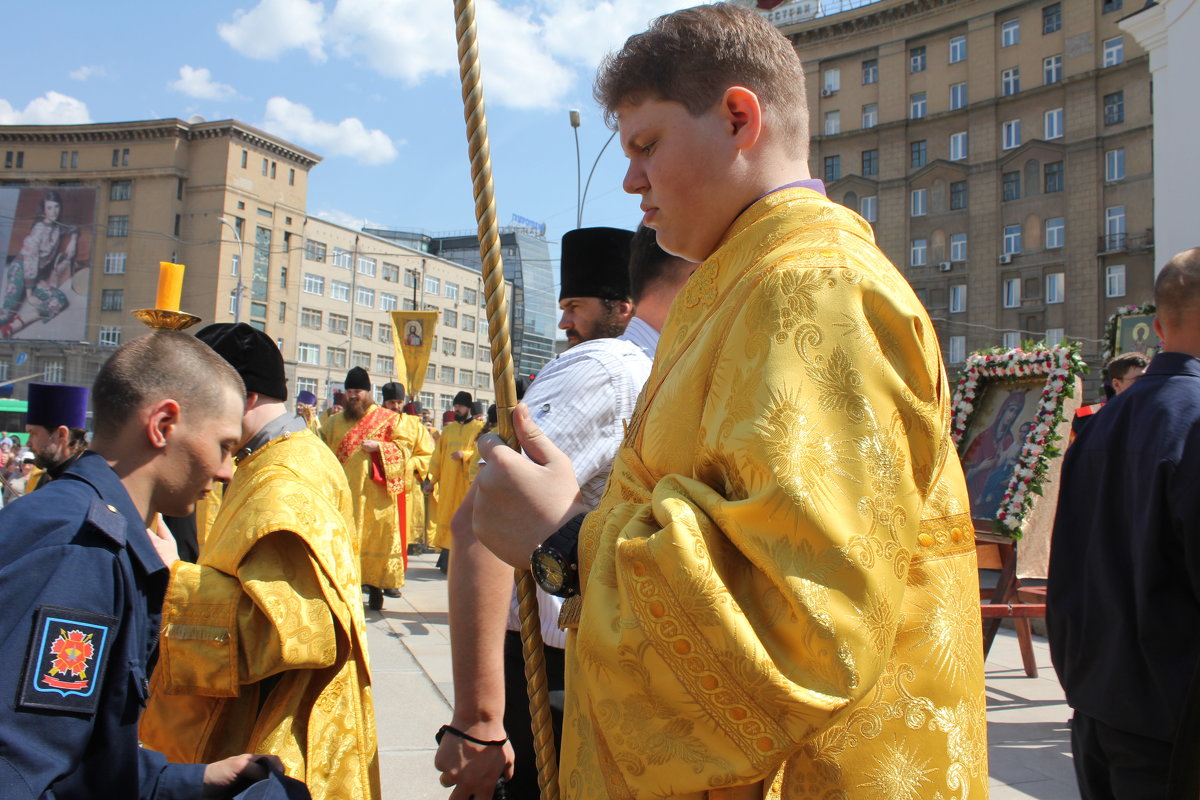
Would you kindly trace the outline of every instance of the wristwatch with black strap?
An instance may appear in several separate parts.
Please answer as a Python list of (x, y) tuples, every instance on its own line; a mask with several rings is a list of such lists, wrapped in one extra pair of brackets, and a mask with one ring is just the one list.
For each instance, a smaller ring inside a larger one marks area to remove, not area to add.
[(580, 514), (567, 522), (531, 553), (531, 568), (534, 579), (540, 588), (548, 594), (565, 598), (578, 594), (579, 589), (578, 566), (578, 537), (586, 514)]

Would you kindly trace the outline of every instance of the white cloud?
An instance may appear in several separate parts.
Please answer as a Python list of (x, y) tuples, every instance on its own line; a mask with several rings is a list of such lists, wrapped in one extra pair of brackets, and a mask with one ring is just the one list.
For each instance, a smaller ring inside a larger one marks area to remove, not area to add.
[(338, 209), (327, 209), (316, 212), (314, 216), (332, 223), (355, 230), (360, 230), (364, 227), (386, 227), (382, 224), (372, 221), (367, 218), (353, 215)]
[(347, 156), (366, 164), (374, 165), (390, 162), (397, 157), (396, 147), (390, 137), (380, 130), (367, 128), (358, 118), (350, 117), (335, 123), (318, 120), (307, 106), (278, 96), (268, 99), (265, 118), (260, 127), (274, 134), (314, 148), (321, 154)]
[(234, 50), (250, 58), (274, 60), (289, 49), (304, 48), (314, 60), (325, 61), (321, 29), (325, 14), (324, 3), (305, 0), (263, 0), (250, 11), (239, 9), (233, 13), (233, 22), (218, 25), (218, 33)]
[(6, 100), (0, 98), (0, 124), (8, 125), (29, 124), (82, 124), (92, 122), (86, 105), (81, 101), (54, 91), (48, 91), (45, 95), (34, 99), (22, 110), (17, 110)]
[(74, 80), (85, 81), (93, 77), (103, 77), (107, 76), (107, 72), (104, 67), (96, 65), (84, 65), (70, 72), (67, 76)]
[(208, 68), (194, 68), (189, 65), (183, 65), (179, 72), (180, 76), (178, 80), (169, 83), (169, 87), (193, 98), (211, 100), (225, 100), (235, 96), (237, 92), (232, 86), (214, 81)]
[[(477, 11), (485, 90), (489, 104), (525, 109), (559, 107), (578, 81), (590, 84), (595, 68), (604, 54), (621, 45), (628, 36), (642, 30), (653, 16), (692, 4), (686, 0), (535, 0), (517, 5), (508, 0), (478, 0)], [(262, 0), (253, 10), (235, 12), (233, 23), (219, 26), (220, 36), (242, 54), (256, 58), (275, 58), (288, 49), (303, 48), (316, 60), (323, 61), (328, 51), (338, 58), (359, 61), (377, 73), (414, 86), (431, 77), (458, 74), (457, 52), (451, 3), (426, 0), (338, 0), (327, 16), (324, 4), (307, 0)]]

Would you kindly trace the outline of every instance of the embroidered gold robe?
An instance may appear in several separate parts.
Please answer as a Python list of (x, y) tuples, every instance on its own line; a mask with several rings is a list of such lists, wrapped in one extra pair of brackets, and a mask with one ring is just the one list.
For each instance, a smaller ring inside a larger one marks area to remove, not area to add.
[[(448, 547), (450, 543), (450, 521), (465, 497), (471, 483), (470, 468), (476, 452), (476, 440), (484, 423), (477, 420), (470, 420), (464, 423), (452, 422), (445, 426), (435, 445), (429, 473), (430, 480), (436, 485), (435, 528), (431, 544), (436, 547)], [(460, 461), (453, 459), (452, 454), (457, 451), (464, 453)]]
[(349, 492), (341, 468), (325, 446), (307, 430), (275, 438), (243, 460), (228, 488), (197, 564), (177, 563), (172, 569), (164, 609), (159, 661), (151, 684), (151, 697), (138, 731), (144, 744), (177, 762), (207, 763), (245, 752), (275, 754), (281, 758), (289, 775), (305, 782), (315, 800), (380, 797), (374, 716)]
[[(343, 412), (327, 419), (322, 425), (321, 436), (342, 463), (351, 492), (358, 533), (362, 584), (384, 588), (398, 588), (404, 585), (408, 515), (407, 506), (417, 499), (413, 493), (419, 484), (414, 476), (426, 474), (433, 449), (428, 432), (416, 417), (399, 414), (372, 404), (360, 421), (349, 420)], [(380, 443), (378, 466), (382, 466), (385, 482), (379, 483), (372, 479), (372, 455), (361, 449), (361, 443), (369, 438)], [(405, 517), (400, 516), (398, 498), (404, 495)]]
[(743, 213), (673, 304), (648, 381), (598, 510), (587, 517), (580, 541), (582, 599), (578, 629), (569, 636), (561, 786), (563, 798), (770, 797), (851, 800), (945, 800), (987, 797), (985, 705), (975, 554), (964, 477), (950, 438), (950, 395), (933, 325), (909, 286), (873, 243), (872, 229), (858, 216), (806, 189), (787, 189), (761, 199)]

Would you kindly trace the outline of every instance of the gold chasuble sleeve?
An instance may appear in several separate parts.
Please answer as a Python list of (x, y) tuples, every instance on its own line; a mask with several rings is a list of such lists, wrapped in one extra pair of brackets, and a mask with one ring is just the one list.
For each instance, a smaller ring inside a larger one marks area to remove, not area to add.
[[(873, 244), (870, 228), (861, 219), (807, 189), (776, 191), (747, 210), (674, 303), (653, 368), (598, 510), (587, 517), (580, 539), (581, 617), (568, 643), (568, 702), (562, 757), (562, 793), (566, 798), (759, 797), (917, 800), (986, 797), (987, 779), (980, 629), (972, 531), (961, 468), (950, 444), (949, 394), (934, 328), (908, 285)], [(733, 796), (715, 792), (719, 787), (745, 787)]]

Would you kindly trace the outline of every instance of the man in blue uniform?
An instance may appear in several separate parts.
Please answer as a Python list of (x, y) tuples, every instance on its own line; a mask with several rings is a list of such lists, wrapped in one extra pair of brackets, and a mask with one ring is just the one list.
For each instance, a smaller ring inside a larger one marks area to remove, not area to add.
[(1177, 255), (1164, 266), (1155, 284), (1156, 328), (1165, 346), (1134, 384), (1111, 400), (1066, 452), (1051, 550), (1047, 621), (1052, 659), (1074, 715), (1071, 725), (1075, 769), (1083, 798), (1155, 798), (1196, 796), (1167, 788), (1170, 765), (1182, 776), (1196, 771), (1195, 744), (1180, 746), (1181, 739), (1194, 741), (1197, 721), (1187, 717), (1189, 686), (1200, 665), (1200, 491), (1200, 263), (1199, 247)]
[(157, 332), (125, 345), (106, 362), (94, 384), (94, 446), (52, 483), (0, 510), (0, 695), (0, 798), (192, 798), (229, 796), (243, 784), (267, 773), (257, 756), (243, 755), (209, 765), (171, 765), (159, 754), (139, 749), (136, 731), (155, 657), (168, 571), (159, 552), (173, 554), (174, 544), (167, 534), (156, 536), (158, 513), (186, 516), (217, 479), (231, 478), (231, 451), (241, 437), (243, 385), (235, 372), (208, 347), (183, 333)]

